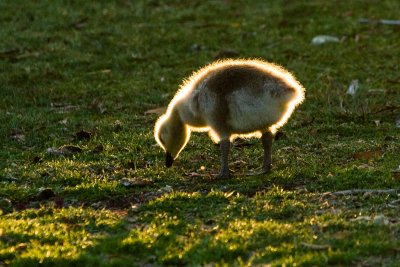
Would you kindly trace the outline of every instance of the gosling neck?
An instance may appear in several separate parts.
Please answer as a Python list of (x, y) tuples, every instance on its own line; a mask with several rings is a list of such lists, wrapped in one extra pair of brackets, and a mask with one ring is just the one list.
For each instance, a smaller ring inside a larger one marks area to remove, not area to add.
[(183, 128), (185, 125), (182, 120), (180, 115), (178, 109), (175, 108), (171, 110), (170, 117), (171, 124), (175, 126), (173, 127), (179, 128)]

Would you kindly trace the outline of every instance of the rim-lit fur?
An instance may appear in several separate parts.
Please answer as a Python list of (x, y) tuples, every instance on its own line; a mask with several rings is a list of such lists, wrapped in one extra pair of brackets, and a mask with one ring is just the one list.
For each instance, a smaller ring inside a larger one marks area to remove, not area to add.
[(269, 131), (273, 133), (286, 123), (293, 111), (304, 99), (305, 90), (292, 74), (280, 66), (256, 59), (246, 60), (231, 60), (217, 61), (200, 69), (185, 80), (169, 105), (166, 113), (159, 118), (155, 126), (155, 139), (162, 148), (176, 158), (189, 140), (191, 130), (198, 131), (208, 131), (211, 138), (216, 142), (227, 139), (232, 140), (238, 136), (250, 137), (259, 136), (263, 133)]

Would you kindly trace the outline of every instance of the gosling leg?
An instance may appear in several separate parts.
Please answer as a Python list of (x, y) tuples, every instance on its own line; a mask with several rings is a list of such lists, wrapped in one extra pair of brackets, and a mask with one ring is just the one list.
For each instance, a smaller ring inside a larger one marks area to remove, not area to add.
[(221, 140), (220, 142), (221, 160), (221, 167), (220, 172), (217, 176), (217, 178), (229, 178), (230, 176), (230, 172), (228, 166), (229, 155), (230, 147), (230, 141), (228, 140)]
[(272, 158), (272, 150), (273, 134), (270, 132), (265, 132), (264, 134), (263, 132), (261, 139), (264, 151), (263, 162), (263, 164), (261, 172), (262, 173), (264, 174), (270, 172), (271, 168)]

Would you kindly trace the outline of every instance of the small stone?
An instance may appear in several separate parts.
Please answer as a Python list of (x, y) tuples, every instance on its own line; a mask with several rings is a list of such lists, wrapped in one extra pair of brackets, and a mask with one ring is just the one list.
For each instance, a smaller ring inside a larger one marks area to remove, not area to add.
[(167, 185), (163, 188), (162, 187), (162, 191), (169, 193), (170, 193), (174, 190), (173, 189), (171, 186)]
[(381, 214), (382, 215), (377, 215), (373, 218), (373, 222), (374, 224), (383, 225), (388, 225), (389, 223), (389, 222), (388, 218)]
[(57, 148), (51, 147), (53, 148), (48, 148), (46, 151), (47, 154), (51, 155), (60, 156), (64, 156), (81, 152), (83, 151), (80, 147), (72, 145), (64, 145), (63, 147)]
[(347, 94), (354, 96), (358, 90), (359, 88), (359, 82), (356, 78), (355, 80), (352, 80), (350, 84), (346, 93)]
[(313, 38), (311, 42), (314, 45), (320, 45), (326, 43), (339, 42), (339, 38), (335, 36), (325, 35), (318, 35)]
[(47, 154), (51, 155), (60, 156), (65, 154), (59, 149), (52, 147), (50, 149), (49, 147), (46, 151)]
[(68, 119), (64, 119), (58, 122), (58, 123), (62, 125), (67, 125), (68, 121)]
[(22, 134), (15, 133), (11, 135), (10, 138), (18, 142), (24, 142), (25, 140), (25, 136), (26, 135)]

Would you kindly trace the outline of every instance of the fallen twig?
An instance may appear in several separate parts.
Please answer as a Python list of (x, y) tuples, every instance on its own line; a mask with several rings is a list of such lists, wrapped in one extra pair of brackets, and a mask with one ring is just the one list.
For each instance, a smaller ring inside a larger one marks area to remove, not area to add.
[(400, 20), (396, 20), (380, 19), (376, 20), (370, 19), (361, 18), (363, 19), (359, 19), (359, 23), (370, 24), (377, 24), (392, 25), (400, 25)]
[(332, 192), (327, 192), (323, 193), (324, 197), (326, 195), (351, 195), (363, 193), (380, 194), (395, 194), (400, 193), (400, 189), (349, 189), (351, 190), (347, 190)]
[(394, 111), (400, 109), (400, 106), (388, 105), (384, 107), (372, 113), (372, 114), (376, 114), (381, 112), (390, 111)]
[(395, 208), (400, 207), (400, 199), (396, 200), (395, 200), (389, 203), (388, 206), (392, 208)]

